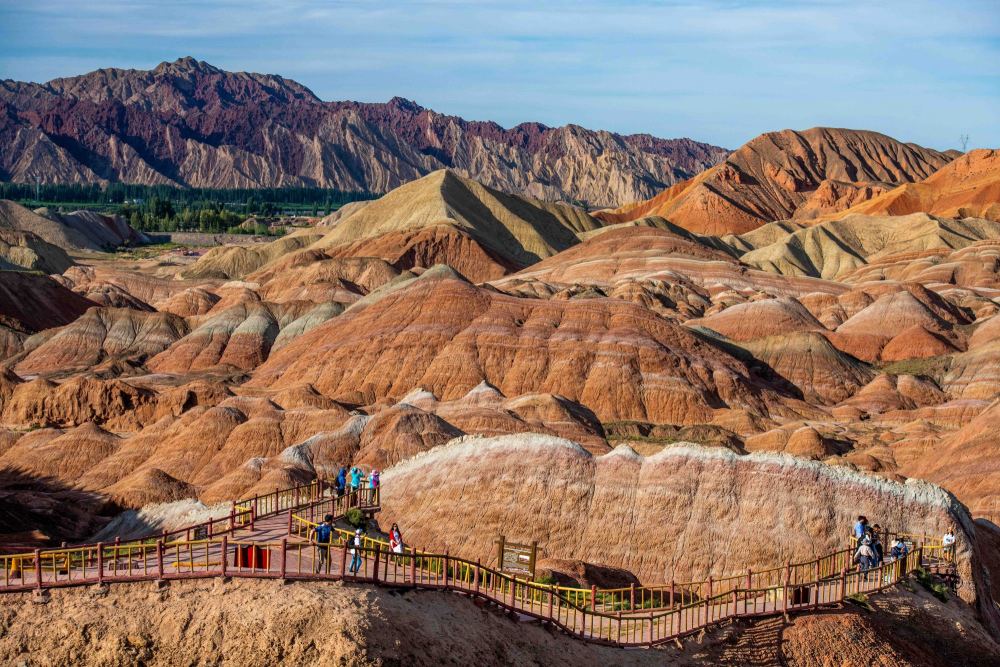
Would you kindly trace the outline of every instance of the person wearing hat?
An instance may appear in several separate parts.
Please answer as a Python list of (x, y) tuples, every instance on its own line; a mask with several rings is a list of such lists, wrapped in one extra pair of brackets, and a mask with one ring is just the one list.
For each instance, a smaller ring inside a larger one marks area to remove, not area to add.
[(317, 557), (315, 560), (315, 573), (325, 572), (329, 574), (329, 554), (333, 533), (333, 515), (327, 514), (322, 522), (312, 529), (310, 539), (316, 543)]
[(348, 550), (352, 555), (352, 561), (349, 570), (352, 575), (356, 575), (362, 565), (361, 551), (362, 541), (362, 531), (359, 527), (353, 536), (349, 537), (347, 543)]
[(867, 581), (868, 579), (867, 571), (873, 567), (875, 560), (875, 552), (872, 546), (871, 538), (867, 535), (862, 538), (862, 543), (858, 548), (854, 556), (854, 560), (857, 564), (859, 573), (865, 573), (864, 580)]

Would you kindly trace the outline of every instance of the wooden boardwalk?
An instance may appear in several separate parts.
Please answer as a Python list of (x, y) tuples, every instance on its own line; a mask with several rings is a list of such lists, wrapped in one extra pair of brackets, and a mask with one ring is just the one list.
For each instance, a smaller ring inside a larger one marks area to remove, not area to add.
[(804, 612), (840, 603), (849, 595), (874, 593), (894, 585), (914, 569), (949, 560), (951, 551), (926, 536), (909, 536), (915, 550), (908, 556), (862, 573), (850, 569), (852, 549), (845, 549), (805, 563), (788, 563), (773, 569), (702, 581), (611, 589), (586, 589), (538, 584), (513, 577), (481, 563), (453, 556), (408, 550), (401, 554), (390, 553), (386, 542), (366, 536), (358, 552), (359, 568), (350, 570), (354, 556), (343, 543), (348, 531), (338, 530), (334, 543), (321, 545), (309, 541), (311, 530), (325, 513), (341, 518), (351, 507), (374, 513), (378, 508), (377, 492), (367, 487), (338, 498), (324, 481), (235, 503), (228, 517), (135, 541), (30, 551), (0, 556), (0, 593), (81, 585), (217, 577), (269, 578), (287, 580), (343, 580), (406, 588), (451, 590), (483, 599), (518, 614), (548, 622), (571, 635), (592, 642), (631, 647), (660, 645), (726, 619)]

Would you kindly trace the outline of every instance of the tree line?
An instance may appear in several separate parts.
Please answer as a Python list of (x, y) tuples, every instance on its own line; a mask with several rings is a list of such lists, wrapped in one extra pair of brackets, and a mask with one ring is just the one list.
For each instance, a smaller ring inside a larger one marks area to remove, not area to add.
[(164, 232), (190, 230), (216, 233), (228, 231), (244, 231), (248, 233), (266, 233), (266, 227), (259, 225), (254, 229), (232, 229), (251, 216), (270, 217), (286, 213), (319, 216), (326, 215), (347, 203), (377, 197), (371, 193), (304, 187), (247, 189), (243, 188), (180, 188), (163, 185), (142, 185), (118, 183), (99, 184), (52, 184), (40, 185), (0, 182), (0, 199), (10, 199), (29, 206), (84, 206), (122, 215), (132, 227), (141, 231)]

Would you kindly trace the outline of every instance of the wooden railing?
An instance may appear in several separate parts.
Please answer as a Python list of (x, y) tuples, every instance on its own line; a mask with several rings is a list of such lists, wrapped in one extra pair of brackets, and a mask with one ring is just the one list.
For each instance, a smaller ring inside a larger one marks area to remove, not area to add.
[[(335, 541), (323, 545), (310, 540), (312, 530), (326, 513), (342, 519), (352, 507), (369, 512), (378, 509), (378, 491), (366, 487), (339, 498), (322, 481), (236, 502), (227, 517), (125, 543), (84, 545), (0, 557), (0, 592), (100, 583), (218, 577), (269, 578), (291, 580), (344, 580), (400, 587), (452, 590), (491, 601), (496, 605), (546, 622), (586, 641), (625, 647), (655, 646), (692, 633), (725, 619), (793, 613), (840, 603), (852, 595), (873, 593), (894, 585), (909, 572), (930, 564), (951, 561), (954, 548), (926, 536), (915, 536), (913, 553), (866, 571), (853, 570), (851, 547), (812, 560), (706, 580), (624, 588), (578, 588), (543, 584), (519, 579), (482, 562), (409, 548), (394, 554), (385, 540), (366, 535), (358, 550), (360, 567), (353, 573), (347, 565), (354, 558), (345, 542), (351, 531), (337, 529)], [(234, 530), (248, 531), (249, 535), (236, 537)]]
[[(14, 553), (0, 555), (0, 592), (30, 589), (41, 589), (81, 584), (163, 578), (167, 575), (215, 576), (212, 567), (221, 566), (221, 546), (227, 542), (227, 536), (240, 529), (254, 530), (257, 521), (271, 519), (280, 515), (291, 517), (291, 512), (320, 505), (333, 486), (324, 480), (315, 480), (311, 483), (260, 495), (232, 504), (228, 515), (171, 531), (163, 531), (132, 540), (77, 545), (55, 549), (16, 549)], [(377, 493), (365, 487), (342, 502), (345, 513), (352, 501), (359, 507), (365, 507), (374, 499), (377, 503)]]
[(288, 544), (300, 563), (310, 561), (302, 556), (304, 550), (325, 551), (324, 566), (317, 571), (288, 568), (283, 576), (290, 579), (327, 579), (376, 583), (389, 586), (452, 590), (486, 599), (502, 607), (555, 625), (572, 635), (589, 641), (624, 647), (655, 646), (692, 633), (728, 618), (774, 615), (808, 610), (839, 603), (852, 595), (873, 593), (894, 585), (908, 572), (920, 566), (922, 555), (920, 550), (906, 558), (889, 562), (865, 572), (843, 570), (830, 578), (792, 584), (790, 568), (781, 568), (788, 576), (779, 586), (753, 587), (736, 586), (704, 596), (677, 594), (669, 606), (658, 609), (643, 609), (635, 606), (615, 609), (605, 590), (597, 591), (598, 609), (567, 596), (565, 588), (521, 580), (482, 564), (450, 555), (410, 551), (402, 554), (387, 552), (380, 540), (372, 540), (376, 545), (360, 547), (365, 564), (356, 576), (349, 573), (345, 565), (351, 557), (346, 545)]

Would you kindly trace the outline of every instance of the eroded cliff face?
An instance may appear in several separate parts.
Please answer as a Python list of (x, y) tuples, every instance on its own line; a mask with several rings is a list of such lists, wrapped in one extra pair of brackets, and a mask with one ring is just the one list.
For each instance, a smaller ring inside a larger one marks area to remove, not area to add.
[(410, 544), (489, 561), (495, 554), (494, 540), (501, 534), (518, 541), (537, 540), (548, 557), (575, 559), (629, 569), (647, 583), (691, 580), (775, 567), (788, 561), (804, 561), (843, 548), (858, 513), (892, 530), (938, 535), (954, 524), (959, 534), (958, 568), (967, 582), (984, 577), (975, 554), (974, 527), (965, 508), (942, 488), (915, 480), (902, 484), (785, 455), (765, 454), (738, 455), (724, 449), (678, 444), (644, 458), (625, 445), (596, 458), (577, 444), (549, 436), (524, 434), (486, 438), (462, 438), (385, 470), (381, 521), (398, 522)]
[(686, 139), (665, 140), (646, 135), (625, 136), (568, 125), (557, 129), (529, 122), (507, 130), (492, 122), (475, 122), (440, 114), (398, 97), (386, 103), (322, 102), (302, 85), (275, 75), (227, 72), (189, 57), (147, 71), (107, 69), (42, 84), (0, 81), (0, 145), (11, 148), (0, 155), (0, 171), (17, 182), (122, 182), (218, 187), (312, 186), (383, 193), (445, 166), (499, 189), (551, 200), (565, 199), (603, 206), (652, 197), (659, 190), (716, 164), (728, 154), (728, 150)]

